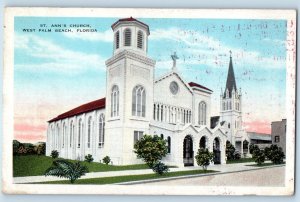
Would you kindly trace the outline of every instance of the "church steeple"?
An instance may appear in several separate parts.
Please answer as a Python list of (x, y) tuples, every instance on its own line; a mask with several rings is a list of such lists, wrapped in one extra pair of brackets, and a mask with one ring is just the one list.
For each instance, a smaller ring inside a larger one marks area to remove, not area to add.
[(230, 59), (228, 71), (226, 85), (224, 93), (224, 97), (226, 97), (226, 92), (228, 89), (230, 99), (232, 95), (232, 93), (233, 89), (236, 93), (237, 91), (237, 90), (235, 78), (233, 66), (232, 61), (232, 55), (231, 57), (232, 52), (230, 50)]

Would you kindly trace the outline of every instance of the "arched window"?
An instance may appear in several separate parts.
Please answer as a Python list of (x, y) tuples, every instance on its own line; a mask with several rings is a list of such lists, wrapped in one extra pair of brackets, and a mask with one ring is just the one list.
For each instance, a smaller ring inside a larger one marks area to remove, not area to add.
[(202, 137), (201, 138), (199, 144), (199, 148), (201, 148), (205, 149), (206, 147), (206, 137), (204, 136)]
[(64, 148), (65, 144), (65, 140), (66, 130), (66, 126), (64, 122), (63, 126), (63, 130), (62, 139), (62, 148)]
[(60, 137), (59, 132), (59, 126), (57, 123), (56, 132), (57, 130), (56, 135), (56, 142), (55, 147), (58, 148), (59, 146), (59, 135)]
[(199, 103), (199, 125), (206, 125), (206, 103), (203, 101)]
[(229, 102), (229, 110), (233, 109), (232, 108), (232, 104), (233, 103)]
[(126, 30), (125, 28), (124, 35), (124, 46), (131, 46), (131, 31), (128, 27)]
[(112, 89), (111, 96), (111, 117), (114, 117), (119, 115), (119, 91), (118, 86), (114, 85)]
[(225, 110), (225, 102), (223, 102), (223, 110)]
[(105, 125), (105, 121), (104, 114), (101, 114), (99, 118), (99, 135), (98, 140), (99, 140), (98, 144), (98, 148), (99, 146), (100, 148), (104, 146), (104, 136), (105, 130), (104, 132)]
[(71, 121), (70, 128), (70, 142), (69, 140), (70, 147), (72, 147), (73, 133), (73, 121)]
[(169, 135), (167, 138), (167, 142), (168, 146), (167, 144), (168, 148), (168, 153), (171, 153), (171, 138)]
[(55, 147), (55, 130), (53, 124), (51, 127), (51, 134), (52, 142), (52, 146)]
[(164, 139), (164, 135), (162, 133), (160, 136), (163, 141)]
[(134, 116), (138, 116), (145, 117), (146, 98), (146, 96), (145, 90), (142, 86), (138, 85), (133, 89), (132, 96), (132, 115)]
[(92, 117), (89, 117), (88, 122), (88, 132), (87, 143), (87, 147), (90, 148), (91, 137), (92, 123)]
[(143, 37), (144, 39), (143, 32), (142, 31), (138, 31), (137, 36), (137, 48), (143, 49), (143, 41), (144, 43)]
[(119, 32), (118, 30), (115, 34), (115, 49), (118, 49), (119, 48), (120, 36)]
[(80, 119), (78, 123), (78, 136), (77, 143), (77, 147), (80, 148), (81, 139), (82, 129), (82, 120)]

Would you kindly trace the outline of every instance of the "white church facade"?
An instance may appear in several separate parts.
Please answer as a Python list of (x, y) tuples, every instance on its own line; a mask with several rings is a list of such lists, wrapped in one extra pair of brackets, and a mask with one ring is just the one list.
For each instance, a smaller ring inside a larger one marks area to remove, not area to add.
[(182, 166), (196, 165), (195, 156), (200, 147), (207, 148), (215, 154), (214, 164), (226, 164), (225, 148), (227, 139), (243, 150), (243, 141), (247, 138), (242, 127), (242, 106), (241, 93), (236, 87), (231, 56), (229, 67), (226, 88), (220, 97), (221, 112), (219, 117), (212, 122), (211, 111), (211, 95), (213, 91), (197, 83), (184, 81), (176, 67), (176, 54), (172, 55), (173, 66), (168, 73), (155, 79), (155, 61), (147, 56), (148, 42), (148, 37), (150, 33), (148, 25), (133, 18), (125, 18), (117, 21), (111, 26), (114, 34), (114, 49), (113, 56), (106, 61), (106, 97), (80, 106), (62, 114), (48, 121), (46, 155), (50, 155), (52, 150), (57, 150), (62, 158), (83, 160), (85, 155), (91, 154), (98, 163), (105, 155), (110, 157), (114, 165), (125, 165), (143, 163), (133, 151), (135, 142), (145, 134), (157, 135), (166, 140), (168, 147), (168, 154), (163, 158), (163, 162), (169, 165)]

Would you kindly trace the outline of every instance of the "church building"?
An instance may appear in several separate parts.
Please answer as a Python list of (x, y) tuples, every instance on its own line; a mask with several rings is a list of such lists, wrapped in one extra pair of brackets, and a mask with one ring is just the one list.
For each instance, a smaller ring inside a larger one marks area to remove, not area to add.
[(61, 158), (84, 160), (85, 155), (91, 154), (95, 161), (99, 162), (106, 156), (110, 157), (114, 165), (125, 165), (143, 163), (133, 151), (135, 142), (141, 138), (144, 134), (157, 135), (166, 140), (168, 148), (168, 154), (163, 158), (163, 162), (167, 164), (181, 167), (186, 166), (196, 166), (195, 156), (199, 148), (206, 148), (215, 153), (214, 164), (226, 164), (225, 148), (227, 139), (243, 150), (243, 142), (246, 133), (242, 130), (242, 95), (236, 86), (231, 55), (230, 57), (228, 75), (225, 91), (221, 93), (220, 100), (221, 109), (219, 117), (214, 122), (211, 113), (211, 100), (212, 90), (194, 82), (186, 82), (178, 71), (176, 64), (177, 57), (175, 52), (172, 56), (173, 65), (165, 75), (155, 78), (155, 65), (156, 61), (148, 56), (148, 37), (150, 33), (148, 25), (132, 17), (130, 18), (120, 19), (111, 26), (114, 35), (113, 54), (106, 62), (106, 97), (82, 105), (64, 113), (48, 121), (46, 155), (50, 155), (52, 150), (57, 150)]

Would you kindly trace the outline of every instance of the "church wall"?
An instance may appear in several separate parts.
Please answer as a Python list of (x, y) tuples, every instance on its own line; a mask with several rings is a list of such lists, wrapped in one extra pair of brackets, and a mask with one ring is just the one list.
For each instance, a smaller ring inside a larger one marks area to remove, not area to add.
[(194, 96), (193, 117), (193, 124), (195, 125), (199, 125), (199, 106), (200, 102), (204, 101), (206, 105), (206, 126), (210, 127), (211, 108), (211, 98), (210, 94), (198, 91), (199, 90), (194, 90)]
[[(73, 159), (84, 160), (85, 155), (92, 154), (94, 161), (98, 161), (104, 157), (104, 149), (98, 147), (99, 127), (98, 123), (100, 114), (105, 113), (105, 109), (101, 109), (68, 118), (53, 122), (49, 124), (49, 135), (47, 139), (47, 150), (46, 155), (50, 156), (52, 150), (57, 150), (60, 157), (68, 159)], [(88, 148), (88, 144), (87, 140), (88, 134), (88, 117), (92, 117), (91, 131), (91, 135), (90, 148)], [(81, 118), (83, 125), (82, 132), (80, 138), (80, 142), (78, 141), (79, 129), (79, 121)], [(74, 131), (73, 136), (74, 137), (70, 138), (70, 132), (71, 122), (75, 123), (74, 124)], [(57, 131), (51, 132), (51, 127), (57, 128), (57, 126), (59, 127), (58, 134)], [(106, 139), (106, 133), (104, 137)]]

